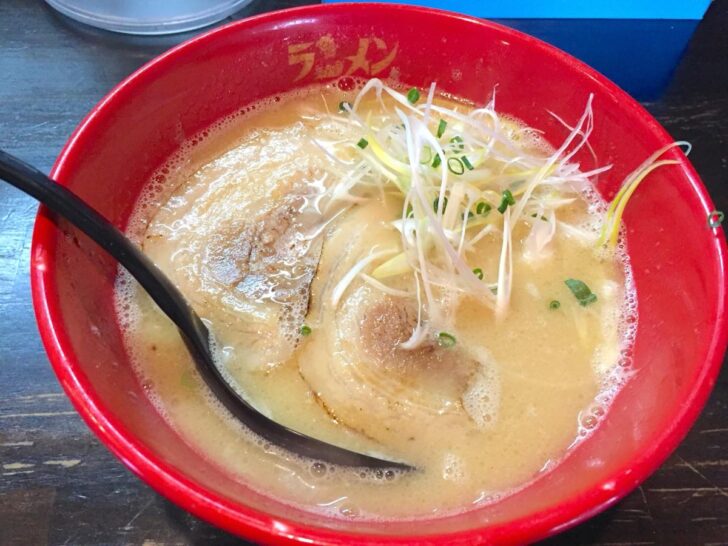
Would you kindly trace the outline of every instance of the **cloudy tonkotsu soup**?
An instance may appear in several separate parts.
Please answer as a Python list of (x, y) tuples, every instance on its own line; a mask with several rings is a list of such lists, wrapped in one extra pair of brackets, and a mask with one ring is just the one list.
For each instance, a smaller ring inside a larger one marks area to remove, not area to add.
[[(584, 132), (573, 131), (564, 149), (551, 148), (533, 131), (497, 112), (494, 101), (480, 108), (421, 92), (399, 93), (376, 80), (350, 94), (328, 86), (282, 97), (222, 122), (179, 152), (140, 200), (128, 232), (178, 286), (209, 325), (219, 348), (219, 365), (257, 408), (289, 427), (347, 448), (408, 462), (419, 471), (362, 473), (298, 458), (267, 445), (236, 422), (207, 392), (176, 330), (140, 289), (121, 274), (117, 302), (138, 373), (159, 411), (195, 449), (245, 483), (298, 506), (343, 517), (378, 518), (431, 517), (498, 500), (559, 463), (570, 447), (598, 424), (623, 377), (620, 356), (631, 344), (634, 306), (628, 263), (619, 246), (609, 253), (595, 250), (606, 208), (591, 187), (596, 174), (574, 164), (571, 151), (584, 145)], [(581, 128), (590, 122), (588, 105)]]

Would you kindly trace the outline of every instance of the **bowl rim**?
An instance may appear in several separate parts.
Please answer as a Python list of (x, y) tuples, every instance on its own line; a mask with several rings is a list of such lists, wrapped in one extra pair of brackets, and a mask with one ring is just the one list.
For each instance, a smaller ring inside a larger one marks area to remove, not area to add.
[[(575, 525), (611, 506), (630, 492), (661, 465), (685, 436), (705, 404), (717, 377), (728, 341), (726, 271), (728, 265), (725, 236), (721, 227), (714, 234), (714, 252), (718, 255), (720, 281), (717, 319), (714, 323), (706, 360), (694, 379), (691, 389), (671, 423), (649, 447), (601, 483), (547, 509), (489, 527), (482, 527), (440, 535), (398, 536), (338, 532), (324, 527), (305, 525), (256, 510), (207, 490), (160, 459), (137, 439), (106, 409), (82, 371), (65, 330), (52, 274), (55, 257), (55, 242), (59, 233), (48, 210), (40, 206), (33, 231), (30, 268), (33, 305), (42, 341), (54, 371), (67, 395), (88, 426), (127, 467), (155, 490), (194, 515), (230, 532), (254, 540), (280, 544), (346, 544), (359, 543), (388, 545), (424, 542), (431, 544), (472, 544), (477, 542), (524, 543), (551, 536)], [(669, 134), (640, 104), (600, 73), (561, 50), (527, 34), (490, 21), (437, 9), (385, 3), (339, 3), (306, 6), (264, 13), (214, 28), (180, 44), (149, 61), (113, 88), (83, 119), (66, 142), (51, 171), (51, 177), (63, 184), (70, 178), (69, 160), (84, 141), (86, 132), (100, 114), (133, 94), (136, 87), (173, 65), (179, 52), (201, 47), (218, 37), (262, 24), (326, 13), (347, 12), (353, 9), (376, 9), (405, 16), (405, 12), (427, 14), (449, 20), (481, 25), (497, 32), (503, 37), (521, 41), (585, 74), (604, 93), (622, 104), (665, 143), (674, 142)], [(681, 154), (681, 167), (692, 189), (699, 198), (706, 217), (714, 208), (711, 199), (690, 162)]]

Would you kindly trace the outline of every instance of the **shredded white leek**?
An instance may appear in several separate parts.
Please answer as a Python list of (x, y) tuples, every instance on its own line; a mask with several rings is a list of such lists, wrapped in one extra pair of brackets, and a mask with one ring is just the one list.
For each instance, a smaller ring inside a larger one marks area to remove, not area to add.
[[(418, 320), (411, 337), (400, 346), (411, 350), (439, 331), (452, 331), (454, 308), (463, 297), (473, 298), (502, 318), (508, 311), (513, 283), (514, 252), (522, 252), (525, 259), (536, 260), (549, 255), (551, 244), (558, 231), (594, 247), (596, 233), (569, 223), (561, 210), (580, 198), (580, 192), (592, 187), (599, 175), (611, 169), (611, 165), (597, 166), (583, 172), (574, 159), (585, 148), (597, 159), (587, 140), (594, 130), (593, 95), (588, 97), (583, 113), (573, 126), (552, 112), (553, 117), (569, 131), (564, 141), (549, 154), (534, 137), (541, 131), (525, 127), (496, 111), (495, 91), (487, 105), (466, 113), (433, 102), (437, 92), (434, 82), (414, 105), (406, 95), (374, 78), (364, 85), (349, 108), (330, 116), (359, 136), (351, 143), (314, 142), (331, 161), (337, 182), (329, 189), (327, 207), (342, 210), (368, 199), (389, 199), (396, 194), (402, 203), (402, 213), (390, 225), (400, 233), (401, 248), (373, 252), (359, 260), (340, 280), (333, 291), (330, 302), (335, 307), (356, 277), (389, 296), (416, 298)], [(598, 245), (615, 245), (624, 208), (641, 181), (656, 168), (676, 162), (657, 159), (677, 142), (655, 153), (627, 178), (606, 214)], [(500, 252), (483, 256), (476, 245), (488, 236), (499, 243)], [(522, 241), (514, 240), (514, 229), (524, 225), (530, 230)], [(396, 287), (414, 283), (413, 291), (391, 287), (387, 279), (401, 278)], [(373, 92), (375, 98), (374, 107), (362, 108), (363, 101)], [(382, 259), (372, 271), (365, 273), (364, 268)], [(504, 195), (512, 195), (515, 200), (504, 204)], [(358, 138), (366, 141), (357, 147)]]
[(398, 251), (392, 249), (388, 249), (372, 253), (358, 261), (339, 282), (332, 291), (331, 300), (331, 305), (336, 308), (336, 306), (350, 284), (360, 273), (366, 266), (380, 258), (393, 254)]
[(614, 249), (618, 239), (622, 216), (627, 203), (641, 182), (653, 171), (662, 166), (680, 164), (677, 160), (658, 160), (658, 158), (674, 147), (686, 146), (686, 156), (690, 150), (690, 143), (683, 141), (679, 141), (667, 145), (656, 151), (631, 173), (627, 177), (608, 208), (598, 241), (599, 246), (605, 245), (610, 249)]

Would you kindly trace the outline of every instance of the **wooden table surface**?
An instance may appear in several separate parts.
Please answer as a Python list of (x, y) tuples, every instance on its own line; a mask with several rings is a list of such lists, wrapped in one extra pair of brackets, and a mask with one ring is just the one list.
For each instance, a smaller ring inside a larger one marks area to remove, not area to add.
[[(197, 519), (162, 498), (124, 468), (89, 431), (71, 407), (51, 371), (37, 333), (29, 289), (29, 250), (36, 203), (13, 189), (0, 184), (0, 545), (241, 544), (239, 540)], [(136, 38), (87, 29), (55, 13), (40, 1), (0, 0), (0, 147), (48, 171), (61, 147), (81, 118), (110, 88), (149, 59), (191, 35), (160, 38)], [(657, 472), (617, 506), (545, 544), (645, 545), (652, 544), (728, 544), (728, 371), (725, 367), (707, 407), (684, 442)], [(697, 30), (667, 89), (658, 100), (644, 104), (674, 137), (694, 143), (691, 158), (720, 210), (728, 209), (728, 0), (716, 0)], [(255, 12), (304, 2), (259, 2), (234, 17), (238, 18)]]

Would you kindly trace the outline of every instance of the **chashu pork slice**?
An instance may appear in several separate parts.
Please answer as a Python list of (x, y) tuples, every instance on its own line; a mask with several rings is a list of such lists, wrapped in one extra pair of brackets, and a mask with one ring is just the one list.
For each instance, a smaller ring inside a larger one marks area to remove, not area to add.
[[(298, 360), (300, 372), (323, 408), (338, 422), (400, 453), (408, 452), (408, 443), (416, 439), (424, 445), (431, 441), (445, 441), (449, 430), (467, 431), (487, 427), (494, 414), (492, 410), (497, 401), (495, 390), (497, 381), (492, 363), (484, 361), (486, 353), (458, 346), (448, 348), (440, 347), (433, 337), (415, 350), (405, 350), (399, 345), (410, 337), (417, 320), (417, 304), (415, 296), (389, 295), (357, 278), (350, 284), (336, 305), (332, 296), (338, 282), (356, 262), (374, 251), (398, 247), (399, 235), (388, 223), (393, 214), (380, 206), (364, 205), (353, 210), (340, 222), (325, 242), (317, 275), (312, 286), (311, 312), (306, 322), (313, 326), (313, 333), (302, 343)], [(413, 289), (411, 275), (404, 275), (399, 279), (386, 279), (396, 289)], [(463, 441), (458, 433), (448, 436), (454, 441)]]
[[(308, 308), (310, 283), (315, 273), (321, 248), (321, 237), (314, 236), (324, 219), (319, 208), (330, 160), (312, 141), (312, 127), (300, 121), (281, 121), (266, 128), (250, 129), (233, 147), (224, 142), (223, 152), (212, 161), (192, 170), (183, 183), (159, 199), (164, 203), (155, 212), (142, 238), (143, 250), (172, 278), (203, 319), (208, 321), (219, 345), (225, 365), (235, 377), (254, 370), (263, 372), (289, 359), (297, 346), (300, 328)], [(315, 133), (323, 140), (339, 138), (333, 129), (323, 127)], [(244, 354), (242, 359), (225, 359), (226, 354)], [(225, 352), (227, 346), (238, 350)]]
[[(298, 342), (300, 329), (309, 305), (310, 284), (316, 271), (321, 249), (321, 237), (317, 234), (322, 215), (311, 206), (317, 191), (299, 180), (279, 184), (269, 195), (247, 202), (244, 193), (228, 188), (210, 189), (204, 198), (190, 199), (183, 214), (166, 224), (164, 216), (152, 223), (143, 242), (143, 249), (174, 281), (202, 318), (208, 321), (224, 358), (226, 346), (240, 348), (245, 359), (231, 359), (229, 365), (246, 370), (265, 370), (290, 358)], [(169, 244), (174, 245), (174, 252), (169, 252)], [(224, 337), (222, 332), (228, 332), (230, 339)], [(301, 178), (312, 175), (302, 172)]]

